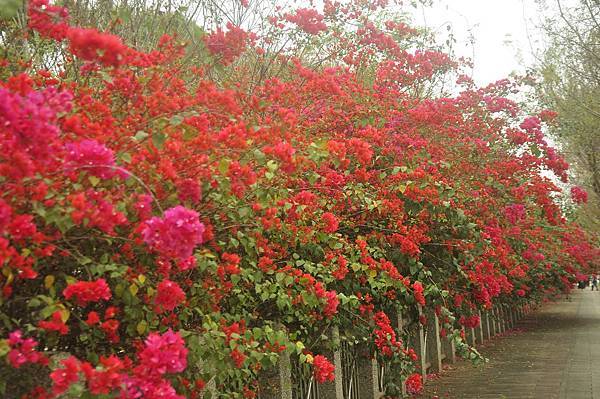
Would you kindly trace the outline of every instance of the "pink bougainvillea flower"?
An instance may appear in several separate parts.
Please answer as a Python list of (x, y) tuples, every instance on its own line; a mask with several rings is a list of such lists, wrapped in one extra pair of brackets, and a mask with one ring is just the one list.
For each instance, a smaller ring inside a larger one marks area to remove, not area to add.
[(183, 340), (178, 332), (174, 332), (170, 329), (162, 335), (155, 333), (151, 333), (145, 340), (145, 348), (139, 353), (140, 365), (146, 373), (163, 375), (181, 372), (187, 368), (187, 357), (188, 351)]
[(176, 206), (165, 211), (163, 217), (154, 217), (145, 222), (145, 226), (142, 232), (142, 237), (145, 243), (161, 255), (181, 259), (188, 259), (192, 254), (196, 246), (203, 242), (203, 234), (205, 230), (204, 224), (200, 222), (198, 213), (182, 206)]
[(70, 143), (66, 145), (66, 151), (65, 164), (67, 169), (82, 170), (90, 174), (103, 179), (108, 179), (113, 177), (118, 174), (115, 169), (115, 161), (113, 152), (104, 145), (94, 140), (84, 140), (74, 143)]

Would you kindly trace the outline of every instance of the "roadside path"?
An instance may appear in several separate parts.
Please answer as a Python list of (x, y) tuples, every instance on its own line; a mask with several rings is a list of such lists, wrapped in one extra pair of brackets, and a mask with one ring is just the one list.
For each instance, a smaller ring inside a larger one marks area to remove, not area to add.
[(465, 361), (461, 361), (445, 370), (438, 379), (428, 382), (421, 398), (460, 399), (600, 399), (600, 292), (587, 290), (573, 290), (571, 302), (563, 300), (545, 305), (517, 323), (514, 330), (505, 336), (492, 339), (480, 349), (481, 353), (491, 360), (483, 366), (475, 367)]

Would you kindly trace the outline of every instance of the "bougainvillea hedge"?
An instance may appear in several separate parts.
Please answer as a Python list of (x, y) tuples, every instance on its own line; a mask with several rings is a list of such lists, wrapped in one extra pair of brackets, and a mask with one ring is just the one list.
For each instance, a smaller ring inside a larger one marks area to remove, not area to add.
[[(322, 383), (338, 372), (324, 353), (331, 342), (323, 339), (323, 332), (336, 325), (344, 338), (367, 341), (375, 355), (396, 373), (385, 385), (389, 396), (399, 395), (402, 378), (413, 393), (421, 388), (415, 369), (416, 355), (389, 320), (397, 310), (419, 322), (417, 304), (437, 313), (443, 323), (442, 335), (453, 336), (466, 357), (470, 351), (461, 342), (460, 327), (478, 325), (477, 311), (495, 304), (538, 300), (569, 289), (574, 273), (590, 271), (598, 253), (587, 234), (562, 216), (557, 179), (567, 181), (567, 164), (544, 139), (543, 124), (552, 123), (552, 111), (526, 116), (505, 96), (519, 87), (508, 79), (479, 90), (460, 74), (460, 65), (438, 50), (409, 50), (421, 33), (395, 20), (374, 22), (365, 15), (375, 15), (387, 2), (325, 2), (325, 9), (281, 10), (271, 18), (271, 31), (292, 39), (287, 55), (274, 56), (260, 46), (273, 38), (230, 25), (205, 35), (206, 65), (185, 65), (185, 47), (174, 38), (164, 37), (153, 52), (139, 52), (111, 34), (70, 25), (67, 10), (43, 0), (28, 3), (28, 28), (20, 34), (68, 54), (51, 70), (30, 59), (3, 58), (0, 85), (0, 229), (1, 302), (0, 385), (4, 397), (88, 397), (157, 398), (202, 397), (204, 384), (214, 381), (219, 397), (255, 397), (260, 371), (273, 367), (282, 351), (290, 353)], [(292, 57), (295, 42), (321, 38), (333, 54), (320, 66), (312, 55)], [(461, 93), (449, 98), (422, 94), (454, 75)], [(277, 66), (280, 73), (258, 79), (255, 68)], [(585, 192), (575, 187), (573, 201), (585, 201)]]

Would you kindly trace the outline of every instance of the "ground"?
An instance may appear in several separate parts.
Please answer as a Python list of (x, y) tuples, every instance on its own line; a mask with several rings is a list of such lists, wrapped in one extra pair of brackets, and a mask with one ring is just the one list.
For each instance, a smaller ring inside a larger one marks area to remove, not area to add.
[(514, 330), (501, 337), (495, 337), (480, 349), (482, 353), (490, 361), (483, 366), (475, 367), (464, 360), (447, 368), (437, 379), (428, 382), (425, 393), (420, 398), (461, 399), (479, 398), (484, 399), (500, 398), (515, 399), (535, 398), (554, 399), (600, 399), (600, 292), (587, 290), (574, 290), (571, 301), (565, 299), (544, 305), (518, 322)]

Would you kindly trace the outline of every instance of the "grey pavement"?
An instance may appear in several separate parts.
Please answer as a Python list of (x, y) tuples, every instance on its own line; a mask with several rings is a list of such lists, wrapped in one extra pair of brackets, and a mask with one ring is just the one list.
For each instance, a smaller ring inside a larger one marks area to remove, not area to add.
[(484, 399), (538, 399), (600, 399), (600, 292), (587, 290), (573, 290), (571, 301), (563, 300), (545, 304), (538, 310), (533, 312), (517, 323), (514, 330), (503, 336), (494, 338), (479, 349), (490, 361), (483, 366), (473, 366), (464, 360), (450, 366), (436, 379), (428, 381), (425, 392), (420, 398), (461, 399), (479, 398)]

